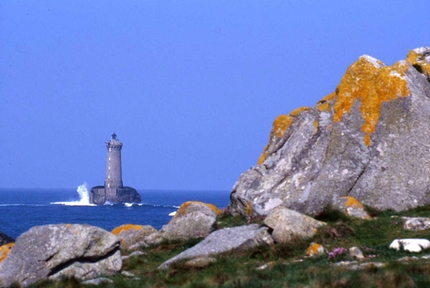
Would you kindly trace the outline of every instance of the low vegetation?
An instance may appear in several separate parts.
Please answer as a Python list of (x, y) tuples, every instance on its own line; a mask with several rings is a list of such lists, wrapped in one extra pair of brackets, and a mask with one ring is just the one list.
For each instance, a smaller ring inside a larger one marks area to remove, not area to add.
[[(412, 210), (398, 213), (391, 211), (375, 211), (368, 208), (368, 212), (374, 217), (370, 220), (351, 219), (339, 211), (328, 208), (315, 218), (321, 221), (326, 221), (328, 225), (320, 229), (313, 239), (297, 239), (288, 244), (277, 244), (271, 247), (260, 247), (246, 251), (236, 251), (214, 257), (217, 261), (196, 266), (191, 265), (185, 261), (175, 263), (165, 270), (158, 270), (158, 266), (165, 261), (199, 242), (202, 239), (179, 243), (165, 243), (157, 247), (142, 249), (143, 255), (127, 258), (123, 264), (123, 270), (133, 273), (136, 277), (128, 277), (121, 275), (110, 277), (114, 284), (104, 284), (100, 286), (123, 287), (293, 287), (430, 287), (430, 260), (411, 257), (429, 255), (430, 251), (419, 253), (411, 253), (389, 249), (390, 242), (397, 238), (430, 238), (430, 230), (418, 231), (404, 231), (401, 216), (413, 216), (430, 217), (430, 205)], [(247, 219), (224, 212), (218, 216), (218, 228), (229, 227), (254, 223), (261, 223), (261, 217)], [(352, 269), (338, 264), (342, 261), (353, 261), (346, 250), (354, 246), (359, 247), (366, 258), (356, 263), (370, 263), (358, 269)], [(327, 253), (317, 256), (309, 257), (304, 254), (311, 242), (317, 242), (325, 247)], [(39, 283), (38, 287), (82, 287), (75, 279), (69, 279), (58, 283), (52, 282)], [(380, 267), (371, 263), (382, 263), (386, 266)], [(133, 251), (123, 251), (127, 255)], [(407, 259), (399, 262), (400, 258)]]

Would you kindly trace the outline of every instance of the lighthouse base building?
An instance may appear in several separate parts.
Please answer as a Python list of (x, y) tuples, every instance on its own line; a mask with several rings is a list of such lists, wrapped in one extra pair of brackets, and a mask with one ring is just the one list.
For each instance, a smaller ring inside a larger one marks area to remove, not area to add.
[(106, 174), (104, 186), (98, 186), (92, 187), (90, 195), (90, 203), (98, 205), (102, 205), (106, 203), (110, 203), (114, 204), (121, 203), (138, 203), (142, 201), (140, 195), (133, 187), (123, 186), (122, 176), (121, 157), (122, 142), (118, 141), (115, 132), (112, 136), (111, 140), (106, 142), (107, 153), (106, 168)]
[(137, 191), (137, 190), (131, 187), (113, 188), (106, 188), (103, 186), (96, 186), (91, 189), (90, 198), (90, 203), (98, 205), (103, 205), (106, 203), (118, 204), (119, 203), (141, 203), (141, 197)]

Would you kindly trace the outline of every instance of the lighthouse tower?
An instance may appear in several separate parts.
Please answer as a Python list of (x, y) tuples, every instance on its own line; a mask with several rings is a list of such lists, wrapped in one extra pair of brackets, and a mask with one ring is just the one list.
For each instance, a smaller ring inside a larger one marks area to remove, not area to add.
[(106, 164), (106, 171), (104, 185), (92, 187), (90, 195), (90, 203), (101, 205), (105, 204), (107, 202), (114, 204), (119, 203), (137, 203), (141, 202), (141, 198), (138, 192), (133, 187), (123, 186), (122, 175), (121, 156), (122, 142), (117, 139), (117, 135), (113, 132), (111, 139), (106, 142), (107, 153)]
[(122, 188), (123, 186), (122, 176), (121, 159), (121, 155), (122, 143), (117, 138), (117, 136), (114, 132), (110, 141), (106, 142), (107, 153), (106, 166), (106, 175), (104, 185), (106, 189), (115, 188)]

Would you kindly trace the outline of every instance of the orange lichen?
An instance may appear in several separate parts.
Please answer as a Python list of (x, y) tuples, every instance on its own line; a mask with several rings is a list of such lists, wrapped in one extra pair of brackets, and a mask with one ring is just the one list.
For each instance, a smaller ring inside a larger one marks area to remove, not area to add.
[(298, 115), (304, 111), (306, 111), (310, 109), (309, 107), (303, 106), (305, 107), (300, 107), (295, 109), (289, 113), (289, 116), (293, 117), (297, 117)]
[(268, 145), (266, 145), (263, 150), (263, 151), (260, 155), (257, 162), (257, 165), (261, 164), (266, 158), (266, 156)]
[(361, 130), (365, 133), (364, 138), (364, 145), (370, 146), (370, 135), (374, 130), (379, 118), (381, 104), (398, 98), (407, 96), (409, 94), (404, 77), (404, 71), (395, 65), (391, 66), (385, 66), (378, 60), (366, 56), (362, 56), (348, 68), (336, 90), (337, 97), (334, 106), (333, 122), (340, 121), (343, 115), (349, 112), (355, 101), (359, 98), (361, 106), (359, 110), (364, 121)]
[(423, 54), (416, 50), (410, 50), (407, 55), (405, 61), (416, 68), (422, 73), (428, 77), (430, 77), (430, 63), (426, 63), (423, 58)]
[(271, 134), (274, 135), (279, 138), (279, 137), (283, 137), (282, 136), (291, 124), (293, 120), (293, 119), (291, 116), (287, 115), (280, 115), (276, 117), (273, 123), (272, 128)]
[(127, 224), (123, 224), (125, 225), (122, 225), (113, 229), (111, 232), (112, 234), (117, 235), (121, 233), (123, 231), (132, 230), (130, 229), (136, 230), (140, 230), (144, 227), (141, 225)]
[(350, 207), (363, 208), (363, 205), (355, 198), (351, 196), (344, 196), (346, 197), (341, 197), (342, 199), (346, 199), (345, 203), (344, 204), (345, 207)]
[(330, 102), (336, 98), (336, 93), (333, 92), (329, 94), (316, 103), (316, 107), (319, 111), (324, 112), (328, 112), (332, 109), (331, 108)]
[(312, 242), (308, 248), (306, 252), (306, 256), (307, 255), (311, 256), (316, 255), (323, 252), (324, 251), (322, 245), (318, 244), (319, 243)]
[(1, 246), (0, 247), (0, 262), (2, 262), (6, 257), (14, 245), (14, 243), (7, 243), (9, 244), (5, 244)]
[(194, 204), (201, 204), (205, 205), (217, 214), (217, 215), (221, 213), (221, 212), (216, 206), (212, 204), (208, 204), (203, 202), (197, 201), (189, 201), (182, 203), (178, 209), (176, 215), (183, 215), (186, 213), (187, 209), (188, 206)]
[(292, 123), (295, 117), (296, 117), (301, 113), (310, 109), (311, 108), (304, 106), (306, 107), (301, 107), (294, 110), (288, 115), (282, 114), (276, 117), (274, 121), (273, 120), (272, 128), (270, 134), (268, 143), (264, 148), (258, 159), (257, 164), (261, 164), (266, 158), (267, 150), (270, 145), (274, 139), (279, 138), (281, 138), (290, 126)]

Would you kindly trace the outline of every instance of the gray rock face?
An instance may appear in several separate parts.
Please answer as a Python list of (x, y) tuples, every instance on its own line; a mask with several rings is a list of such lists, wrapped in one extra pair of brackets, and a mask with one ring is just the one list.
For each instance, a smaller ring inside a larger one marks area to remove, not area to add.
[(145, 242), (150, 245), (157, 245), (164, 241), (185, 241), (191, 239), (207, 237), (211, 232), (215, 230), (216, 218), (217, 214), (221, 212), (213, 205), (197, 201), (189, 201), (181, 204), (175, 215), (168, 224), (163, 226), (158, 232), (144, 238)]
[(265, 219), (263, 223), (274, 231), (271, 234), (274, 240), (278, 243), (284, 243), (289, 242), (295, 238), (310, 238), (314, 236), (318, 229), (326, 224), (305, 215), (281, 206), (276, 207), (278, 208), (273, 209)]
[(291, 209), (313, 215), (317, 213), (340, 196), (352, 196), (364, 204), (379, 209), (392, 209), (399, 211), (430, 203), (430, 46), (411, 50), (405, 61), (400, 61), (391, 66), (386, 66), (380, 61), (366, 55), (362, 56), (348, 68), (335, 91), (321, 100), (313, 108), (299, 108), (287, 115), (280, 115), (275, 119), (268, 142), (257, 164), (240, 176), (232, 189), (229, 210), (234, 213), (240, 213), (244, 215), (266, 215), (274, 208), (282, 204)]
[(15, 283), (24, 286), (31, 284), (43, 279), (59, 279), (63, 277), (74, 277), (85, 280), (95, 278), (101, 275), (111, 274), (121, 270), (122, 262), (119, 248), (120, 244), (118, 238), (112, 234), (100, 228), (87, 225), (67, 224), (37, 226), (32, 228), (18, 237), (13, 248), (5, 260), (0, 263), (0, 287), (8, 287)]
[(193, 247), (188, 249), (174, 257), (168, 260), (159, 266), (159, 269), (163, 269), (168, 268), (170, 264), (182, 259), (206, 257), (238, 249), (248, 249), (263, 245), (273, 245), (273, 240), (267, 230), (267, 227), (260, 227), (256, 224), (242, 226), (218, 230), (212, 233), (201, 242)]

